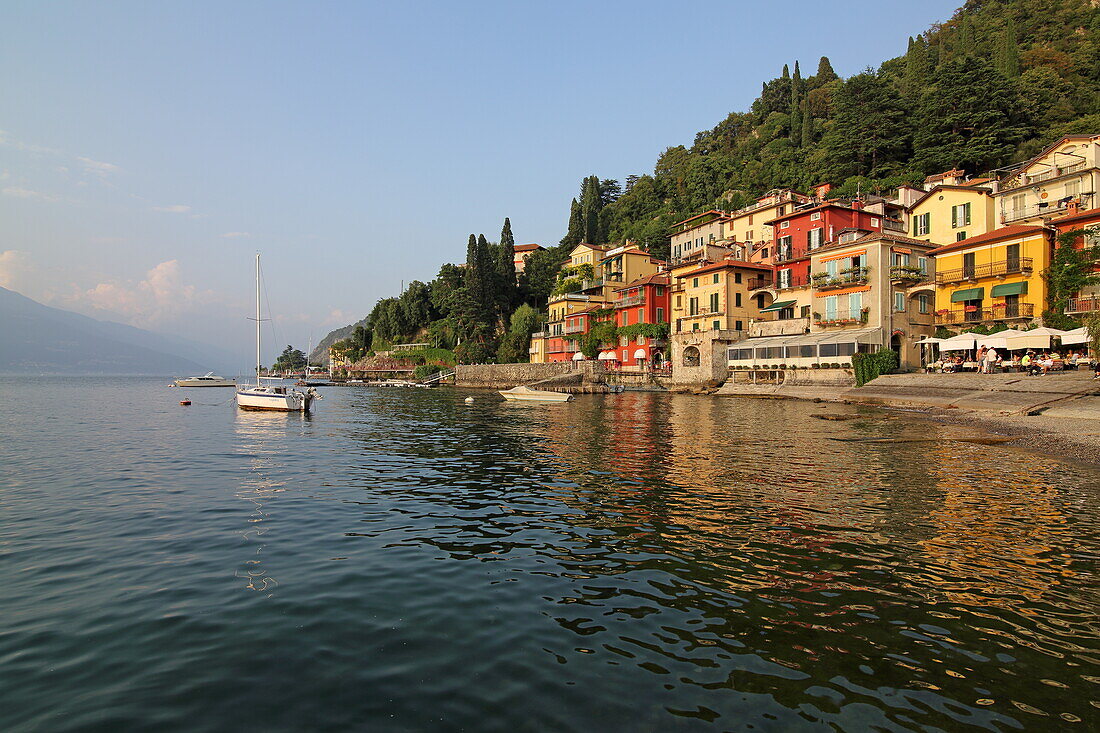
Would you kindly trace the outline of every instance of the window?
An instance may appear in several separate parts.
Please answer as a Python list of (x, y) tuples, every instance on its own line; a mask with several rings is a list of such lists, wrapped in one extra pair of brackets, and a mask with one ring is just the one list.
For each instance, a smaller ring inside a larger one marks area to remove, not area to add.
[(857, 292), (849, 294), (848, 299), (848, 303), (849, 317), (854, 318), (859, 317), (859, 313), (862, 308), (862, 293)]
[(735, 329), (739, 331), (744, 329), (743, 328), (743, 321), (739, 320), (735, 321)]
[(658, 286), (655, 286), (655, 296), (659, 297), (664, 295), (664, 286), (660, 285), (656, 285)]
[(736, 284), (738, 284), (742, 283), (742, 273), (738, 272), (736, 272), (734, 276), (734, 280)]
[(895, 266), (905, 266), (909, 265), (910, 257), (908, 254), (904, 253), (892, 252), (892, 264)]
[(698, 322), (696, 322), (692, 324), (692, 331), (696, 331), (700, 330), (700, 326)]
[(767, 259), (769, 255), (769, 251), (768, 248), (762, 248), (760, 252), (760, 254), (761, 258), (766, 259)]
[(715, 330), (720, 330), (721, 328), (721, 322), (718, 320), (714, 320), (712, 323), (712, 328)]
[(834, 320), (837, 318), (838, 296), (827, 296), (825, 299), (825, 320)]
[(693, 280), (692, 287), (696, 289), (699, 285), (699, 277), (694, 277)]
[(905, 294), (901, 292), (894, 293), (894, 308), (895, 312), (906, 312), (905, 299)]
[(719, 280), (719, 273), (714, 273), (712, 277), (712, 284), (718, 284)]
[(820, 221), (821, 219), (821, 213), (822, 212), (818, 211), (810, 214), (810, 221)]
[(792, 237), (788, 235), (788, 236), (779, 237), (775, 253), (776, 259), (788, 259), (792, 257)]
[(710, 312), (715, 313), (719, 311), (719, 293), (711, 293), (710, 296)]
[[(735, 293), (735, 307), (741, 307), (742, 303), (742, 293)], [(715, 293), (715, 298), (717, 295)]]
[(790, 222), (789, 220), (785, 220), (781, 222), (780, 227), (782, 229), (786, 229), (790, 227)]
[(1012, 196), (1010, 200), (1011, 208), (1014, 216), (1023, 216), (1026, 206), (1026, 194), (1019, 193)]
[(622, 346), (627, 346), (629, 342), (628, 338), (625, 336), (621, 336), (619, 339), (619, 345)]
[(791, 283), (791, 269), (782, 269), (777, 272), (777, 284), (779, 288), (789, 288)]
[(745, 240), (751, 242), (753, 239), (753, 232), (752, 230), (748, 230), (745, 235)]
[(636, 340), (636, 342), (639, 346), (643, 346), (647, 343), (644, 336), (638, 336)]
[(676, 298), (675, 307), (678, 309), (682, 308), (682, 296), (677, 294)]
[(808, 247), (811, 249), (815, 249), (821, 246), (824, 242), (824, 228), (816, 228), (808, 231), (807, 234)]
[(802, 318), (809, 318), (811, 314), (811, 306), (807, 305), (801, 307), (800, 314)]
[(962, 241), (967, 238), (967, 234), (966, 231), (960, 231), (956, 233), (956, 241)]
[(729, 360), (752, 360), (753, 356), (753, 351), (750, 347), (749, 349), (729, 349)]
[(927, 269), (928, 259), (925, 257), (917, 257), (918, 266), (922, 273), (927, 274), (928, 270)]
[(1070, 181), (1065, 182), (1065, 197), (1076, 197), (1080, 192), (1080, 179), (1077, 179)]
[(829, 278), (833, 278), (837, 277), (838, 271), (838, 267), (839, 261), (835, 259), (834, 260), (830, 260), (825, 263), (826, 268), (826, 272)]
[(952, 224), (952, 228), (957, 228), (969, 225), (971, 222), (971, 203), (968, 202), (963, 204), (952, 206), (951, 210)]
[(697, 297), (693, 297), (689, 299), (688, 307), (689, 315), (691, 316), (698, 315), (699, 310)]
[(664, 315), (664, 309), (661, 307), (657, 307), (655, 313), (656, 311), (656, 322), (661, 323), (665, 322)]
[(926, 314), (930, 312), (931, 308), (931, 299), (929, 295), (923, 293), (918, 295), (918, 312), (922, 314)]
[(644, 308), (639, 308), (637, 312), (638, 319), (636, 323), (643, 323), (645, 319), (644, 316)]
[(930, 213), (925, 213), (913, 217), (913, 232), (914, 236), (928, 235), (930, 231)]
[(880, 227), (880, 220), (877, 218), (871, 218), (870, 220), (870, 224), (872, 228), (876, 228)]

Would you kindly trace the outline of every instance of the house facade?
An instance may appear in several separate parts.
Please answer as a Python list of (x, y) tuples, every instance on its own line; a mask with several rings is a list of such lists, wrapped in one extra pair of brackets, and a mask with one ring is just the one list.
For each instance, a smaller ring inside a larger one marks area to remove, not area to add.
[(528, 244), (514, 245), (514, 263), (516, 272), (519, 273), (524, 271), (526, 259), (536, 251), (544, 251), (545, 248), (537, 244)]
[(941, 247), (971, 237), (985, 234), (997, 228), (993, 195), (989, 185), (966, 185), (938, 184), (921, 196), (909, 207), (909, 236)]
[(717, 243), (725, 238), (724, 225), (728, 218), (725, 212), (717, 210), (711, 210), (677, 223), (672, 228), (670, 246), (671, 260), (675, 263), (690, 257), (701, 249), (704, 245)]
[(1081, 209), (1096, 208), (1098, 204), (1096, 193), (1100, 184), (1100, 135), (1072, 135), (1063, 137), (1009, 174), (1001, 178), (994, 196), (998, 226), (1002, 227), (1045, 223), (1056, 217), (1066, 214), (1072, 202)]
[(1030, 225), (1013, 225), (936, 249), (930, 253), (936, 258), (936, 298), (935, 325), (964, 329), (971, 325), (1004, 323), (1016, 327), (1038, 321), (1046, 299), (1046, 283), (1041, 273), (1049, 267), (1052, 243), (1046, 227)]
[[(1078, 249), (1100, 247), (1100, 208), (1078, 211), (1075, 205), (1071, 205), (1068, 212), (1065, 216), (1053, 219), (1051, 223), (1060, 235), (1078, 231), (1085, 232), (1082, 236), (1076, 237), (1073, 246)], [(1084, 288), (1069, 299), (1064, 311), (1066, 315), (1076, 318), (1089, 314), (1100, 312), (1100, 285), (1091, 285)], [(1093, 264), (1093, 274), (1100, 276), (1100, 262)]]
[(670, 290), (671, 280), (667, 274), (659, 273), (637, 279), (616, 290), (613, 305), (615, 309), (615, 324), (620, 330), (617, 343), (608, 345), (615, 352), (616, 362), (625, 367), (660, 367), (664, 362), (664, 349), (667, 344), (670, 309)]

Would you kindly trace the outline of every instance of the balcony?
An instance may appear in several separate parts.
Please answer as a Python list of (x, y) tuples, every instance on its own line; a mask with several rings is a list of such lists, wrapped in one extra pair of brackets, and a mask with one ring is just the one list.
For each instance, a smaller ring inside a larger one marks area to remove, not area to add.
[(615, 301), (615, 306), (620, 307), (626, 307), (639, 305), (643, 305), (645, 302), (645, 295), (637, 295), (635, 296), (624, 297)]
[(793, 248), (789, 250), (781, 249), (777, 248), (773, 260), (776, 264), (806, 258), (810, 252), (805, 246), (800, 248)]
[(810, 278), (808, 274), (804, 273), (791, 276), (785, 280), (779, 278), (774, 286), (777, 291), (781, 290), (805, 287), (810, 284)]
[(907, 233), (908, 229), (905, 223), (899, 220), (888, 218), (882, 218), (882, 226), (883, 230), (899, 232), (903, 234)]
[(996, 277), (1020, 274), (1031, 274), (1033, 270), (1033, 258), (1016, 258), (1003, 260), (987, 264), (937, 272), (936, 277), (936, 284), (944, 284), (978, 279), (988, 277)]
[(746, 284), (747, 286), (747, 290), (751, 291), (759, 289), (774, 286), (770, 278), (759, 277), (749, 278)]
[(1086, 296), (1088, 297), (1070, 298), (1064, 311), (1066, 314), (1089, 313), (1100, 312), (1100, 296)]
[(813, 320), (815, 325), (822, 326), (839, 326), (865, 323), (869, 311), (866, 307), (859, 309), (853, 309), (839, 310), (835, 312), (814, 313)]
[(581, 325), (567, 325), (563, 330), (563, 334), (572, 334), (585, 333), (587, 330), (587, 326), (583, 324)]
[(1044, 216), (1053, 216), (1064, 212), (1074, 197), (1068, 197), (1050, 202), (1044, 202), (1006, 210), (1002, 213), (1001, 220), (1003, 224), (1007, 224), (1025, 219)]
[(1054, 166), (1033, 174), (1018, 173), (1005, 179), (999, 189), (1003, 191), (1032, 185), (1082, 171), (1088, 167), (1087, 161), (1079, 161), (1065, 166)]
[(1013, 320), (1021, 319), (1028, 320), (1034, 317), (1035, 305), (1031, 303), (1005, 303), (986, 308), (973, 307), (964, 309), (940, 310), (935, 313), (935, 325), (952, 325)]
[(918, 267), (907, 265), (896, 265), (891, 267), (891, 281), (898, 284), (909, 285), (918, 283), (926, 280), (930, 277), (927, 272)]
[(815, 273), (811, 278), (813, 288), (817, 290), (830, 290), (865, 284), (868, 282), (870, 267), (864, 266), (838, 272), (836, 275), (831, 276), (826, 273)]

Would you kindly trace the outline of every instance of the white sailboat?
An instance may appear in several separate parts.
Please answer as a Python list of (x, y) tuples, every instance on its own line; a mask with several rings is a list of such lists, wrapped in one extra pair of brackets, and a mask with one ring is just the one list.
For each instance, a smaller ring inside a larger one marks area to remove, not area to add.
[(257, 252), (256, 259), (256, 357), (256, 385), (243, 385), (236, 393), (238, 407), (243, 410), (259, 410), (293, 412), (308, 412), (314, 400), (321, 397), (312, 387), (304, 391), (283, 386), (266, 385), (262, 383), (260, 373), (261, 368), (260, 285), (260, 256)]

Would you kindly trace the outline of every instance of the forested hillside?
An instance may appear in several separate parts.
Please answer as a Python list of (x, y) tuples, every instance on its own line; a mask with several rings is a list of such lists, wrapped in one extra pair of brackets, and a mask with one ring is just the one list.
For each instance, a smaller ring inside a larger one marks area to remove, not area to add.
[(748, 111), (732, 112), (712, 129), (697, 133), (693, 145), (669, 147), (658, 157), (652, 174), (630, 176), (623, 182), (587, 175), (570, 207), (567, 233), (558, 245), (530, 256), (518, 289), (505, 276), (505, 239), (512, 240), (508, 224), (499, 245), (471, 236), (466, 268), (445, 264), (433, 283), (413, 283), (402, 297), (380, 301), (352, 341), (357, 354), (368, 352), (373, 338), (388, 341), (421, 334), (440, 347), (468, 340), (482, 345), (463, 356), (485, 358), (504, 348), (497, 360), (527, 358), (520, 334), (532, 321), (513, 331), (508, 313), (522, 302), (542, 308), (569, 249), (580, 241), (601, 244), (632, 239), (663, 258), (668, 256), (670, 226), (709, 208), (736, 209), (773, 188), (788, 187), (805, 192), (817, 182), (832, 182), (838, 195), (884, 190), (956, 167), (980, 174), (1024, 160), (1064, 133), (1100, 132), (1100, 12), (1091, 0), (970, 0), (950, 19), (910, 38), (906, 54), (841, 80), (825, 56), (805, 68), (797, 58), (775, 78), (762, 84), (761, 94)]

